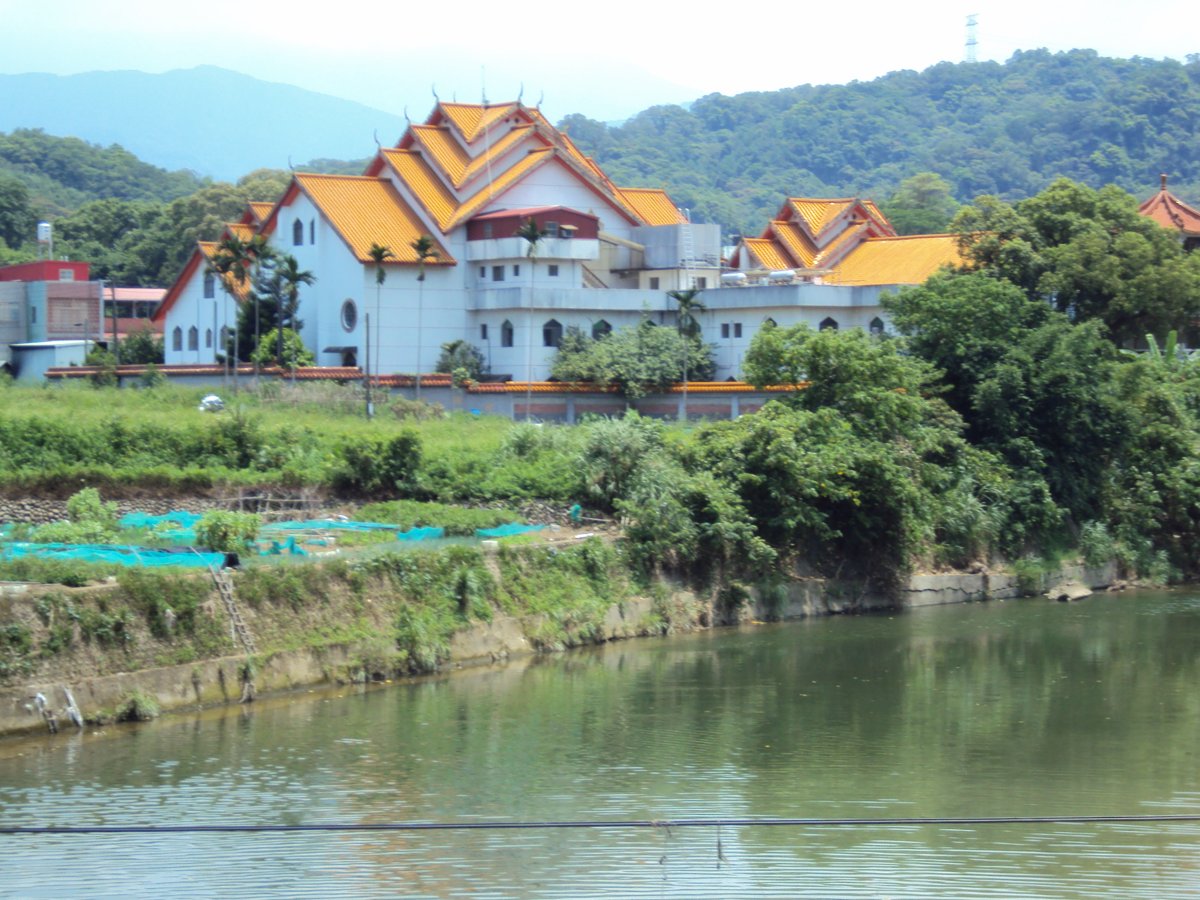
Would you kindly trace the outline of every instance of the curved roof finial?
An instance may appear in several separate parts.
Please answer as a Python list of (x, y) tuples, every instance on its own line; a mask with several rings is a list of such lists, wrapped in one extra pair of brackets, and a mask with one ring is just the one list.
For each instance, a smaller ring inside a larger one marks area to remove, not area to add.
[(436, 102), (440, 105), (440, 98), (436, 90), (436, 86), (433, 84), (431, 84), (431, 92)]

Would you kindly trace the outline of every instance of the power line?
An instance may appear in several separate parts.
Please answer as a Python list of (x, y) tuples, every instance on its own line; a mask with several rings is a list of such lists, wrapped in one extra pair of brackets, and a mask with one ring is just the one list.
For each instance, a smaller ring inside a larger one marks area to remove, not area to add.
[(966, 817), (803, 818), (749, 817), (719, 818), (690, 818), (655, 820), (432, 822), (277, 824), (234, 824), (230, 823), (165, 825), (0, 826), (0, 835), (59, 835), (257, 833), (434, 831), (609, 829), (666, 829), (729, 827), (879, 827), (968, 825), (1178, 823), (1200, 822), (1200, 813), (1192, 814), (1101, 815)]

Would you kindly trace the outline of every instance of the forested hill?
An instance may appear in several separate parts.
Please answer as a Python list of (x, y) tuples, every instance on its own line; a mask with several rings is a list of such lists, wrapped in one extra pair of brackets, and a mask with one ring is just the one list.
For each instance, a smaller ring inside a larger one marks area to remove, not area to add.
[(688, 109), (676, 106), (653, 106), (617, 128), (575, 115), (563, 120), (572, 138), (621, 184), (663, 187), (699, 221), (719, 222), (729, 231), (758, 233), (786, 196), (867, 196), (885, 202), (903, 179), (925, 171), (940, 174), (960, 202), (991, 192), (1012, 200), (1032, 196), (1061, 175), (1097, 188), (1111, 182), (1141, 197), (1157, 188), (1159, 173), (1169, 173), (1171, 189), (1185, 199), (1200, 200), (1200, 56), (1190, 55), (1188, 62), (1104, 58), (1087, 49), (1061, 53), (1039, 50), (1015, 54), (1007, 63), (941, 63), (921, 72), (901, 71), (870, 81), (701, 98)]
[(50, 135), (39, 129), (18, 129), (8, 134), (0, 133), (0, 177), (14, 178), (25, 184), (34, 205), (42, 217), (72, 211), (88, 201), (105, 198), (126, 200), (167, 201), (192, 193), (204, 183), (189, 171), (170, 172), (142, 161), (119, 145), (104, 147), (75, 138)]

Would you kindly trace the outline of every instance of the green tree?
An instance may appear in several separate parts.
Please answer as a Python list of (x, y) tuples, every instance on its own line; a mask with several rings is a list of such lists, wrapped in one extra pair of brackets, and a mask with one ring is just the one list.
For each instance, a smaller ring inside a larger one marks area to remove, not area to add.
[(1138, 343), (1146, 333), (1164, 334), (1171, 329), (1186, 329), (1200, 313), (1200, 256), (1185, 253), (1177, 237), (1137, 212), (1136, 199), (1112, 185), (1095, 190), (1061, 177), (1038, 195), (1012, 205), (987, 196), (960, 211), (953, 224), (971, 268), (1020, 286), (1031, 298), (1050, 302), (1076, 322), (1094, 319), (1105, 323), (1114, 340), (1126, 346)]
[(441, 353), (435, 367), (434, 372), (453, 374), (457, 383), (467, 380), (478, 381), (485, 368), (484, 355), (475, 346), (464, 340), (459, 339), (442, 344)]
[(712, 356), (712, 347), (694, 338), (686, 338), (674, 329), (657, 327), (647, 317), (637, 326), (618, 329), (596, 341), (574, 329), (568, 329), (552, 363), (552, 375), (558, 381), (585, 382), (614, 386), (628, 399), (637, 399), (651, 392), (664, 390), (681, 379), (684, 368), (702, 378), (710, 378), (715, 368)]
[(125, 336), (120, 345), (122, 363), (132, 365), (162, 364), (164, 360), (164, 351), (163, 340), (147, 325), (135, 329)]
[(898, 234), (903, 235), (943, 233), (947, 228), (959, 206), (952, 196), (952, 186), (941, 176), (932, 172), (921, 172), (904, 180), (886, 202), (881, 204), (882, 210)]
[(0, 174), (0, 241), (14, 250), (34, 240), (37, 221), (37, 217), (30, 203), (29, 191), (23, 182), (15, 178)]

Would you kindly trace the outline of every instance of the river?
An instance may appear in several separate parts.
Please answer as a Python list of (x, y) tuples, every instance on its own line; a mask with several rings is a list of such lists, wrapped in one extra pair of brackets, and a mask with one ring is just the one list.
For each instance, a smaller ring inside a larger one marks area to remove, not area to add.
[[(1069, 605), (1037, 600), (995, 602), (884, 615), (832, 618), (624, 643), (411, 683), (324, 690), (142, 724), (0, 742), (0, 808), (3, 825), (278, 825), (371, 823), (618, 822), (694, 818), (899, 818), (1200, 814), (1200, 591), (1107, 594)], [(755, 825), (435, 830), (0, 835), (0, 896), (9, 897), (888, 897), (1200, 897), (1200, 822), (940, 825)]]

